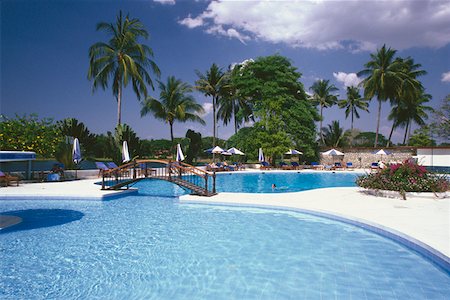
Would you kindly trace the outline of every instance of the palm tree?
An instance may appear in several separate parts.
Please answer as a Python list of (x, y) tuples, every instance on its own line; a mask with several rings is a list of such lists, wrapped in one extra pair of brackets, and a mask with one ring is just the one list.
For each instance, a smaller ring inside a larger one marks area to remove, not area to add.
[(213, 146), (215, 146), (216, 141), (217, 119), (216, 108), (221, 96), (223, 93), (223, 87), (226, 80), (226, 76), (222, 69), (218, 67), (215, 63), (203, 74), (196, 69), (196, 73), (199, 79), (196, 82), (196, 89), (204, 93), (205, 96), (212, 96), (213, 112)]
[(196, 102), (192, 95), (189, 94), (193, 91), (191, 86), (172, 76), (169, 76), (166, 84), (159, 81), (160, 97), (160, 101), (150, 96), (143, 101), (141, 109), (141, 117), (151, 113), (158, 119), (164, 120), (170, 127), (170, 132), (172, 147), (174, 146), (173, 125), (175, 121), (184, 122), (189, 121), (198, 122), (204, 125), (205, 123), (203, 119), (197, 114), (205, 113), (202, 106)]
[(357, 76), (367, 76), (361, 83), (364, 88), (364, 97), (367, 99), (371, 99), (376, 96), (378, 100), (378, 110), (376, 134), (374, 146), (375, 148), (378, 144), (378, 138), (382, 103), (388, 99), (394, 100), (397, 95), (401, 84), (401, 74), (400, 76), (401, 63), (397, 60), (393, 60), (397, 50), (386, 48), (386, 45), (382, 45), (384, 46), (375, 53), (370, 54), (371, 60), (364, 65), (367, 68), (357, 73)]
[(337, 96), (332, 94), (334, 92), (339, 90), (333, 84), (329, 85), (329, 80), (317, 80), (310, 88), (313, 92), (311, 99), (315, 105), (320, 105), (320, 126), (319, 124), (320, 132), (320, 139), (323, 145), (324, 143), (324, 139), (322, 131), (323, 112), (323, 108), (327, 108), (333, 106), (337, 101)]
[(234, 123), (235, 135), (239, 127), (243, 122), (247, 122), (253, 119), (252, 113), (253, 113), (250, 103), (241, 98), (238, 97), (236, 87), (232, 84), (231, 79), (232, 73), (239, 68), (235, 68), (227, 72), (218, 103), (219, 108), (217, 112), (217, 117), (223, 121), (224, 125), (228, 125), (233, 117), (234, 119)]
[(344, 138), (344, 132), (343, 128), (340, 127), (339, 121), (332, 121), (332, 123), (323, 128), (324, 145), (328, 146), (333, 147), (343, 146), (344, 141), (343, 136)]
[(153, 57), (153, 52), (151, 48), (144, 44), (137, 43), (140, 37), (147, 39), (149, 35), (144, 26), (138, 19), (132, 19), (127, 15), (124, 19), (120, 10), (115, 24), (102, 22), (97, 25), (97, 30), (107, 32), (111, 37), (107, 43), (99, 42), (92, 45), (89, 50), (90, 63), (88, 73), (88, 79), (93, 81), (93, 92), (100, 86), (104, 90), (112, 83), (113, 94), (117, 101), (117, 120), (119, 126), (121, 123), (121, 110), (123, 89), (131, 82), (134, 91), (139, 101), (142, 95), (147, 97), (147, 83), (153, 90), (153, 82), (147, 70), (149, 67), (158, 78), (161, 72), (155, 62), (149, 58)]
[(419, 99), (424, 97), (424, 89), (421, 82), (416, 78), (418, 77), (427, 74), (427, 72), (420, 69), (421, 65), (419, 64), (415, 64), (412, 58), (408, 57), (407, 59), (399, 58), (395, 59), (400, 65), (401, 70), (400, 75), (402, 81), (396, 97), (391, 100), (391, 105), (394, 106), (388, 118), (388, 119), (393, 121), (391, 131), (388, 139), (387, 146), (389, 146), (394, 128), (400, 126), (404, 126), (410, 121), (409, 113), (415, 108), (411, 107), (417, 102), (420, 101)]
[(359, 119), (360, 117), (358, 112), (358, 108), (364, 111), (369, 112), (368, 107), (368, 99), (362, 98), (357, 87), (349, 86), (351, 87), (347, 87), (347, 99), (340, 100), (338, 104), (339, 108), (346, 108), (345, 113), (346, 119), (351, 113), (351, 132), (353, 132), (353, 128), (354, 118), (355, 117)]

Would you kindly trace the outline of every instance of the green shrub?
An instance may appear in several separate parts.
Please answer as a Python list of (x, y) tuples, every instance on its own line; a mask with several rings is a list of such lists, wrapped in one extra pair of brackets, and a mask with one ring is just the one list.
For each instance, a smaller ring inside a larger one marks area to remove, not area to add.
[(392, 165), (384, 169), (377, 173), (364, 175), (360, 176), (356, 182), (358, 186), (370, 189), (398, 191), (406, 200), (405, 193), (408, 192), (435, 192), (433, 193), (446, 192), (449, 188), (449, 180), (443, 175), (439, 175), (428, 172), (425, 167), (409, 161), (406, 161), (401, 164)]

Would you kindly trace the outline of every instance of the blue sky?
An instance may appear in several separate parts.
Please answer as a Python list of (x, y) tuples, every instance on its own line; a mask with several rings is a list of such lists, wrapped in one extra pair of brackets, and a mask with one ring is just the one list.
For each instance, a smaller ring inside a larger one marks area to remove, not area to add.
[[(301, 81), (307, 90), (316, 79), (330, 79), (340, 90), (341, 96), (345, 96), (345, 84), (355, 84), (358, 80), (352, 73), (360, 71), (369, 59), (369, 55), (384, 43), (398, 50), (398, 55), (404, 57), (411, 56), (429, 73), (421, 78), (424, 85), (433, 98), (431, 106), (438, 107), (445, 96), (450, 93), (450, 1), (326, 1), (322, 0), (302, 1), (231, 1), (105, 1), (41, 1), (1, 0), (1, 86), (0, 113), (9, 116), (37, 113), (39, 117), (50, 117), (56, 120), (73, 117), (85, 123), (92, 132), (105, 133), (114, 129), (116, 122), (116, 102), (110, 90), (98, 90), (93, 94), (87, 76), (89, 46), (98, 41), (107, 41), (107, 35), (94, 29), (99, 21), (113, 22), (119, 10), (141, 20), (152, 37), (146, 43), (155, 51), (154, 59), (162, 71), (162, 81), (172, 75), (193, 85), (196, 79), (195, 70), (205, 71), (214, 62), (225, 68), (230, 64), (252, 58), (278, 53), (289, 58), (302, 74)], [(169, 138), (169, 126), (149, 116), (140, 118), (140, 104), (130, 88), (123, 93), (122, 121), (130, 125), (141, 138)], [(210, 112), (203, 116), (208, 125), (175, 123), (174, 129), (175, 137), (183, 136), (189, 127), (205, 135), (212, 135), (212, 116)], [(376, 131), (376, 100), (370, 103), (370, 114), (362, 113), (360, 119), (355, 121), (355, 127), (365, 131)], [(344, 111), (335, 107), (324, 110), (324, 125), (338, 119), (344, 128), (350, 128), (350, 120), (345, 118)], [(391, 125), (386, 118), (390, 108), (387, 102), (383, 107), (381, 132), (387, 136)], [(233, 132), (233, 128), (220, 125), (219, 136), (227, 139)], [(199, 102), (209, 109), (211, 100), (198, 93), (193, 94)], [(396, 131), (394, 141), (400, 141), (403, 131)], [(160, 92), (156, 90), (150, 93), (156, 98)]]

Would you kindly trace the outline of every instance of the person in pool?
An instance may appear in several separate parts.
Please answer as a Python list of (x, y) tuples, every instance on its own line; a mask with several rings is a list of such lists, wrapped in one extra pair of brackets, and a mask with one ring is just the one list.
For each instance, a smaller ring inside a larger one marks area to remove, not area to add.
[(272, 184), (272, 188), (273, 190), (276, 189), (276, 184)]

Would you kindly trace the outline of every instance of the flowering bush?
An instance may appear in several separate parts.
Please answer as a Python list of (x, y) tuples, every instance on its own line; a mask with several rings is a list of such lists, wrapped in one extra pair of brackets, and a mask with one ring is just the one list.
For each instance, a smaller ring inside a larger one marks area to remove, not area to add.
[(425, 167), (410, 161), (406, 161), (401, 164), (392, 165), (374, 174), (361, 175), (356, 182), (358, 186), (365, 188), (397, 191), (406, 199), (405, 192), (432, 192), (436, 193), (441, 192), (446, 192), (449, 188), (449, 181), (446, 177), (431, 173), (428, 172)]

